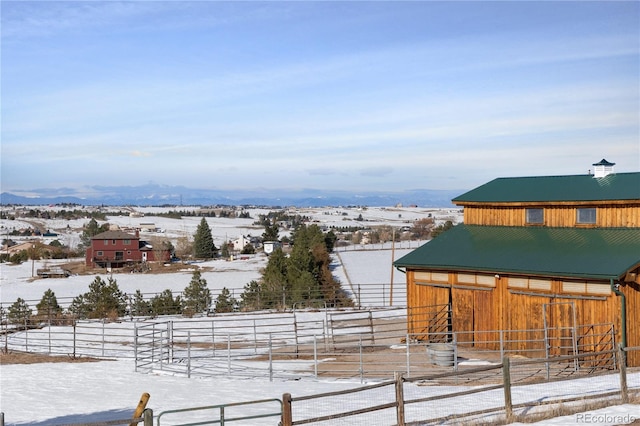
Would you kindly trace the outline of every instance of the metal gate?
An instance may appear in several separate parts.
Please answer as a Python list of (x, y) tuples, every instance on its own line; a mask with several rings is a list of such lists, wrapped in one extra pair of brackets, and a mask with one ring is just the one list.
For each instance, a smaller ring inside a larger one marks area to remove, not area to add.
[(159, 324), (153, 323), (140, 325), (136, 323), (134, 341), (135, 361), (135, 371), (141, 371), (146, 372), (153, 371), (158, 365), (162, 370), (162, 366), (170, 364), (172, 357), (171, 332), (171, 321), (164, 324)]
[[(170, 424), (174, 426), (197, 425), (212, 425), (214, 424), (223, 426), (229, 422), (244, 424), (253, 426), (260, 423), (255, 420), (265, 418), (282, 417), (283, 405), (280, 399), (275, 398), (273, 399), (268, 399), (199, 407), (164, 411), (157, 416), (157, 426), (162, 426), (163, 417), (166, 425), (170, 418)], [(270, 420), (267, 424), (274, 424), (274, 420)]]

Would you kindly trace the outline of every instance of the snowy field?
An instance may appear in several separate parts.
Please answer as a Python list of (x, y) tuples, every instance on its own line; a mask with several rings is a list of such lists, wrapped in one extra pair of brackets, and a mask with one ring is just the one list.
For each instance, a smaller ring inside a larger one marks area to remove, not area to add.
[[(162, 411), (282, 397), (283, 393), (290, 393), (295, 397), (360, 387), (360, 380), (317, 379), (289, 380), (258, 377), (249, 379), (223, 377), (191, 379), (167, 375), (136, 373), (132, 359), (91, 363), (52, 363), (0, 366), (0, 409), (7, 425), (55, 425), (71, 423), (100, 421), (131, 416), (142, 393), (147, 392), (151, 395), (149, 405), (157, 416)], [(392, 273), (391, 262), (418, 246), (410, 248), (399, 243), (393, 252), (389, 243), (367, 251), (342, 251), (334, 255), (334, 272), (345, 287), (369, 284), (389, 284), (393, 274), (394, 287), (403, 287), (405, 277), (397, 271)], [(41, 266), (39, 262), (17, 265), (0, 264), (0, 300), (5, 306), (20, 297), (26, 300), (39, 300), (46, 289), (51, 288), (58, 298), (76, 296), (87, 291), (92, 276), (75, 276), (64, 279), (31, 279), (32, 268)], [(354, 220), (360, 213), (372, 224), (409, 223), (430, 213), (442, 218), (459, 218), (459, 215), (423, 209), (369, 209), (365, 211), (347, 211), (347, 220), (340, 209), (325, 211), (316, 209), (307, 213), (321, 224), (338, 223), (342, 226), (355, 226), (361, 223)], [(257, 255), (245, 260), (207, 262), (201, 265), (211, 268), (203, 275), (215, 296), (222, 287), (240, 289), (251, 280), (260, 277), (260, 268), (266, 265), (266, 258)], [(159, 292), (167, 288), (181, 292), (190, 282), (191, 273), (166, 274), (113, 274), (120, 288), (127, 293), (140, 289), (144, 293)], [(554, 425), (587, 424), (610, 425), (625, 424), (640, 418), (640, 405), (627, 405), (610, 407), (589, 413), (552, 419), (535, 424)], [(118, 223), (122, 226), (136, 226), (136, 222), (153, 222), (171, 237), (194, 233), (200, 219), (175, 220), (152, 217), (153, 209), (148, 208), (143, 218), (121, 217), (109, 218), (109, 223)], [(263, 230), (252, 225), (253, 219), (230, 219), (210, 218), (209, 222), (216, 242), (249, 234), (260, 235)], [(477, 410), (500, 403), (501, 393), (495, 391), (451, 405), (436, 407), (446, 415), (459, 410)], [(595, 391), (615, 390), (617, 375), (582, 380), (575, 383), (575, 389), (566, 388), (567, 396), (586, 388)], [(342, 423), (323, 423), (351, 425), (385, 425), (394, 423), (392, 410), (385, 413), (356, 417)], [(348, 400), (342, 401), (346, 409), (388, 402), (388, 392), (368, 395), (366, 401)], [(546, 385), (533, 388), (519, 388), (518, 392), (524, 392), (544, 400), (551, 391)], [(303, 418), (322, 414), (325, 408), (306, 404), (296, 413)], [(82, 227), (82, 222), (71, 224), (61, 220), (61, 223), (47, 223), (49, 229), (57, 231)], [(1, 221), (4, 229), (18, 225), (17, 221)], [(240, 424), (278, 424), (276, 418), (266, 421)], [(640, 373), (634, 373), (629, 379), (637, 385), (640, 380)], [(70, 232), (65, 234), (70, 241), (79, 238)], [(252, 217), (257, 218), (257, 212), (251, 212)]]

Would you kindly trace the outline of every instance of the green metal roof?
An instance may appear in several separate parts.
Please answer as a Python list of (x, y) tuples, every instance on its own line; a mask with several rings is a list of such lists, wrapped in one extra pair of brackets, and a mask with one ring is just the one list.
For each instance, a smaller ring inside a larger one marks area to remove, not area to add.
[(474, 203), (478, 202), (485, 203), (543, 202), (603, 201), (624, 200), (640, 200), (640, 172), (632, 173), (616, 173), (600, 178), (595, 178), (591, 175), (550, 176), (532, 177), (498, 178), (476, 188), (453, 199), (456, 204)]
[(549, 277), (563, 277), (601, 279), (619, 279), (628, 271), (640, 265), (640, 228), (611, 228), (601, 229), (526, 227), (510, 227), (467, 225), (461, 224), (443, 233), (435, 239), (427, 243), (394, 262), (395, 266), (410, 269), (433, 269), (455, 271), (474, 271), (496, 273), (508, 273)]

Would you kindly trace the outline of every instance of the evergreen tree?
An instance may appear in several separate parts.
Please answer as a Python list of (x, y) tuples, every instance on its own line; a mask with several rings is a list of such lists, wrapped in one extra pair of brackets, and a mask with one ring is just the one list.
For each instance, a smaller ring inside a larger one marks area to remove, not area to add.
[(180, 296), (173, 297), (172, 290), (166, 289), (159, 295), (153, 297), (150, 301), (151, 308), (152, 314), (157, 315), (174, 315), (182, 313), (182, 309), (183, 305)]
[(269, 260), (262, 274), (261, 285), (261, 296), (262, 306), (266, 308), (274, 308), (286, 302), (286, 296), (288, 284), (287, 279), (287, 260), (281, 248), (278, 248), (270, 255)]
[(230, 254), (229, 247), (231, 244), (227, 242), (224, 242), (221, 247), (221, 254), (222, 258), (226, 259), (230, 257)]
[(119, 288), (115, 279), (109, 278), (107, 283), (98, 276), (97, 276), (89, 286), (89, 291), (77, 297), (72, 301), (71, 310), (74, 314), (80, 318), (96, 318), (119, 317), (124, 316), (127, 308), (127, 302), (125, 294)]
[(431, 236), (432, 238), (436, 238), (437, 237), (441, 234), (445, 232), (453, 227), (453, 225), (452, 221), (448, 220), (444, 223), (444, 224), (440, 225), (433, 229)]
[(215, 313), (225, 313), (232, 312), (236, 309), (237, 301), (233, 298), (232, 298), (229, 290), (224, 286), (220, 293), (217, 297), (215, 301)]
[(12, 324), (14, 324), (20, 327), (21, 326), (28, 327), (32, 315), (32, 311), (29, 307), (25, 300), (19, 298), (9, 307), (8, 314), (8, 321)]
[(255, 254), (255, 248), (251, 243), (247, 243), (243, 248), (241, 252), (241, 254)]
[(208, 310), (212, 302), (212, 298), (210, 290), (205, 279), (201, 277), (201, 272), (198, 270), (194, 270), (190, 284), (185, 289), (183, 294), (184, 296), (184, 309), (186, 314), (191, 315), (204, 312)]
[(37, 310), (37, 314), (39, 317), (51, 319), (56, 317), (62, 313), (62, 309), (58, 302), (54, 292), (50, 288), (44, 292), (43, 296), (40, 301), (36, 306)]
[(137, 289), (133, 297), (131, 309), (131, 314), (135, 316), (146, 316), (152, 313), (151, 307), (151, 303), (149, 301), (145, 301), (143, 295), (139, 289)]
[(215, 247), (212, 235), (211, 230), (204, 216), (197, 228), (194, 238), (194, 257), (201, 259), (210, 259), (216, 256), (218, 249)]
[(272, 224), (268, 222), (263, 226), (265, 226), (265, 230), (263, 234), (262, 235), (262, 240), (265, 241), (278, 241), (279, 233), (279, 227), (275, 220), (276, 219), (274, 219)]
[(81, 247), (89, 247), (91, 244), (91, 238), (96, 235), (100, 233), (108, 231), (109, 227), (108, 222), (100, 226), (94, 218), (93, 218), (83, 227), (83, 231), (81, 237)]
[(243, 292), (240, 297), (241, 299), (239, 304), (239, 308), (244, 311), (249, 311), (258, 310), (263, 308), (261, 300), (261, 291), (259, 281), (253, 280), (244, 286)]

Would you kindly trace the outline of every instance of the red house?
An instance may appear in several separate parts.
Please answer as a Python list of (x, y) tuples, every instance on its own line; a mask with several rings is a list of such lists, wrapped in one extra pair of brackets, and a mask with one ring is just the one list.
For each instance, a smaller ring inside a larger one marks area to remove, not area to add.
[(144, 262), (159, 261), (165, 262), (171, 260), (171, 252), (168, 250), (158, 250), (153, 248), (148, 242), (140, 240), (139, 233), (136, 231), (135, 235), (116, 230), (111, 230), (96, 235), (91, 238), (91, 245), (86, 252), (86, 265), (90, 267), (117, 268)]

